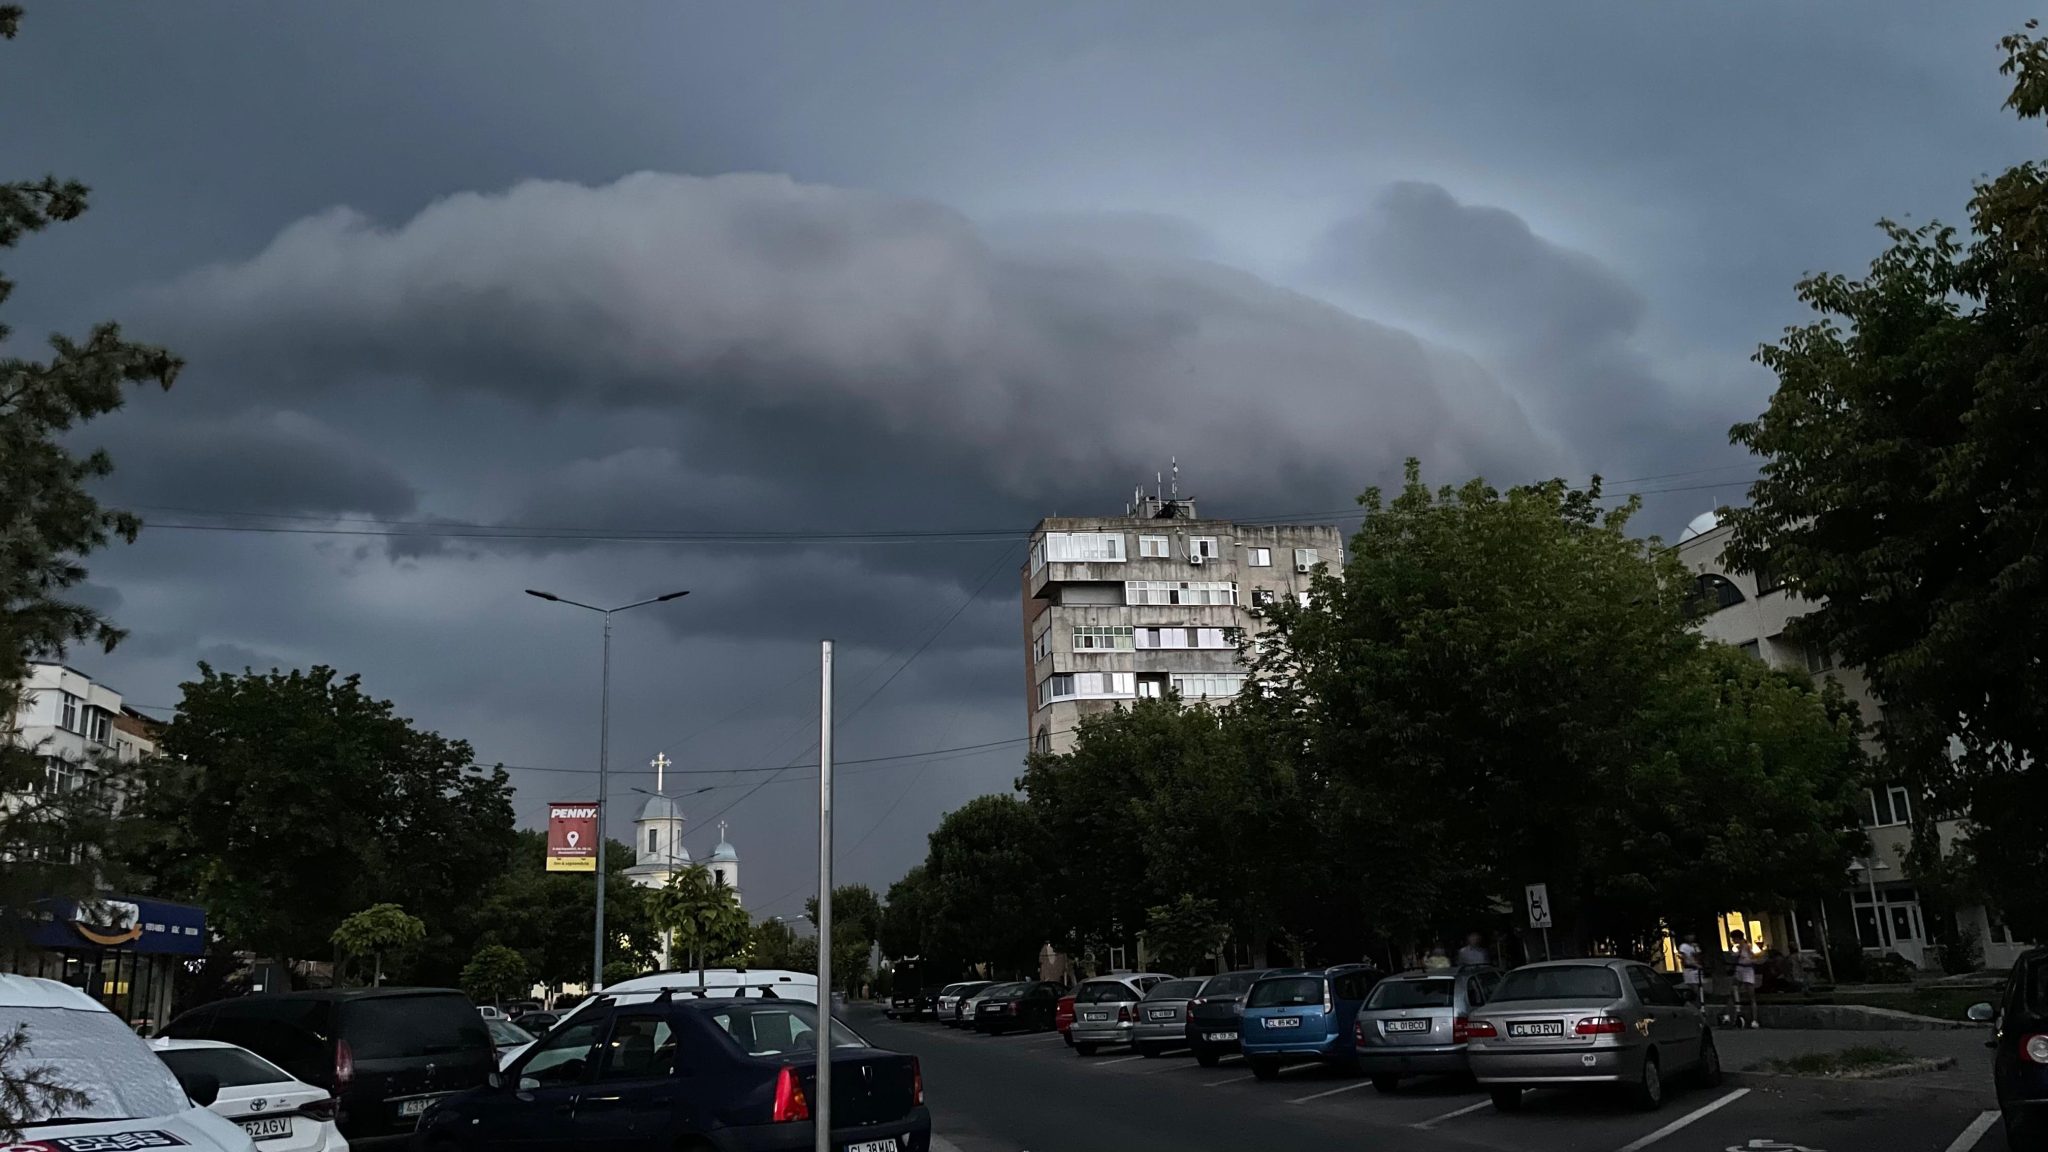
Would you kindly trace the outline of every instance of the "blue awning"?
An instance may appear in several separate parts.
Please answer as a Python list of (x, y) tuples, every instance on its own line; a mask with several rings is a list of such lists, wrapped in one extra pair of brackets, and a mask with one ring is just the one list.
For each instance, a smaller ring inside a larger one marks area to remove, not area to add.
[(201, 908), (164, 901), (109, 894), (83, 900), (44, 900), (36, 903), (35, 922), (29, 930), (29, 941), (37, 947), (57, 949), (98, 948), (157, 954), (202, 955), (206, 940), (204, 914)]

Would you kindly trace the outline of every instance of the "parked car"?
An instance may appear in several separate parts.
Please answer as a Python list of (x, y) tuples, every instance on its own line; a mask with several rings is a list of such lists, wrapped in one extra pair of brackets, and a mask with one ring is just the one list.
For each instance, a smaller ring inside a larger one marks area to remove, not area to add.
[(163, 1032), (175, 1039), (211, 1039), (236, 1044), (279, 1066), (297, 1080), (328, 1090), (340, 1102), (336, 1121), (343, 1136), (356, 1148), (406, 1144), (426, 1108), (439, 1097), (483, 1085), (498, 1065), (486, 1022), (462, 993), (446, 989), (385, 987), (256, 994), (207, 1004), (178, 1015)]
[[(529, 1152), (570, 1152), (606, 1148), (710, 1148), (759, 1152), (806, 1152), (815, 1145), (811, 1117), (819, 1008), (801, 1000), (752, 997), (698, 998), (694, 995), (636, 992), (610, 996), (586, 1007), (492, 1078), (493, 1084), (439, 1100), (420, 1121), (419, 1146), (439, 1152), (516, 1148)], [(831, 1021), (833, 1148), (842, 1152), (896, 1152), (929, 1147), (931, 1127), (917, 1058), (876, 1048), (839, 1020)]]
[(1712, 1034), (1702, 1010), (1646, 965), (1629, 959), (1544, 961), (1510, 971), (1468, 1023), (1468, 1058), (1473, 1076), (1489, 1090), (1496, 1110), (1519, 1110), (1526, 1087), (1601, 1084), (1624, 1086), (1636, 1104), (1649, 1110), (1662, 1104), (1667, 1077), (1693, 1072), (1708, 1084), (1719, 1083), (1720, 1065)]
[(1136, 1005), (1155, 984), (1174, 978), (1164, 973), (1123, 973), (1089, 979), (1076, 988), (1076, 1019), (1070, 1033), (1074, 1050), (1083, 1057), (1092, 1056), (1101, 1046), (1131, 1043), (1136, 1021)]
[(2048, 948), (2035, 948), (2019, 956), (2011, 970), (1998, 1002), (1976, 1004), (1969, 1011), (1970, 1020), (1997, 1023), (1990, 1045), (1994, 1050), (1992, 1070), (1994, 1087), (2009, 1147), (2015, 1152), (2037, 1152), (2048, 1147)]
[(990, 984), (963, 999), (959, 1007), (961, 1025), (979, 1031), (979, 1011), (982, 1004), (991, 997), (1005, 995), (1013, 989), (1022, 987), (1025, 982), (1005, 982)]
[(919, 1004), (920, 1014), (933, 1019), (937, 1019), (938, 1002), (945, 985), (930, 985), (921, 990), (919, 997)]
[(1450, 971), (1421, 971), (1390, 976), (1375, 985), (1355, 1019), (1353, 1032), (1358, 1063), (1380, 1092), (1393, 1093), (1404, 1076), (1429, 1075), (1469, 1076), (1467, 1050), (1470, 1010), (1485, 1004), (1502, 977), (1498, 969), (1471, 965)]
[(479, 1015), (487, 1020), (502, 1019), (509, 1019), (497, 1005), (481, 1005), (476, 1008)]
[(1056, 1006), (1065, 989), (1058, 982), (1040, 981), (1009, 986), (1002, 994), (988, 996), (980, 1001), (975, 1022), (976, 1030), (993, 1034), (1016, 1030), (1049, 1030), (1055, 1027)]
[(1201, 1065), (1207, 1067), (1215, 1066), (1223, 1056), (1239, 1053), (1240, 1019), (1242, 1015), (1245, 995), (1256, 981), (1273, 970), (1254, 969), (1229, 972), (1208, 978), (1188, 1006), (1185, 1033), (1187, 1043)]
[(1187, 1004), (1199, 991), (1204, 981), (1198, 979), (1169, 979), (1158, 982), (1146, 991), (1135, 1012), (1137, 1018), (1133, 1030), (1133, 1043), (1140, 1055), (1157, 1057), (1166, 1051), (1186, 1045)]
[(1316, 1059), (1350, 1071), (1357, 1067), (1353, 1028), (1357, 1012), (1382, 975), (1369, 965), (1347, 964), (1320, 970), (1275, 972), (1258, 980), (1247, 993), (1241, 1019), (1240, 1046), (1254, 1074), (1262, 1080), (1275, 1078), (1284, 1064)]
[(528, 1013), (541, 1011), (543, 1006), (540, 1001), (533, 999), (521, 999), (503, 1002), (500, 1007), (510, 1019), (517, 1021)]
[(486, 1023), (500, 1067), (507, 1062), (508, 1058), (535, 1040), (536, 1036), (525, 1028), (509, 1020), (486, 1018)]
[(45, 979), (0, 973), (0, 1035), (23, 1033), (25, 1044), (14, 1067), (33, 1068), (46, 1062), (59, 1065), (67, 1085), (84, 1093), (84, 1102), (55, 1101), (52, 1112), (20, 1127), (18, 1142), (4, 1146), (59, 1150), (67, 1140), (80, 1147), (131, 1148), (189, 1147), (195, 1152), (246, 1152), (253, 1147), (249, 1136), (236, 1125), (206, 1107), (218, 1098), (219, 1085), (203, 1073), (180, 1080), (121, 1019), (80, 989)]
[(277, 1066), (238, 1046), (217, 1041), (158, 1039), (149, 1043), (159, 1059), (183, 1084), (210, 1077), (219, 1090), (209, 1110), (237, 1124), (265, 1152), (346, 1152), (348, 1145), (335, 1124), (337, 1102), (326, 1089), (298, 1081)]
[(992, 985), (990, 981), (966, 981), (947, 986), (939, 998), (939, 1020), (950, 1028), (961, 1025), (963, 1005), (969, 998)]
[(522, 1029), (536, 1036), (542, 1035), (558, 1023), (561, 1015), (549, 1010), (536, 1010), (524, 1013), (516, 1019), (516, 1023)]
[(1070, 1048), (1073, 1043), (1071, 1031), (1075, 1018), (1075, 1004), (1076, 998), (1073, 992), (1069, 991), (1060, 997), (1056, 1003), (1054, 1028)]

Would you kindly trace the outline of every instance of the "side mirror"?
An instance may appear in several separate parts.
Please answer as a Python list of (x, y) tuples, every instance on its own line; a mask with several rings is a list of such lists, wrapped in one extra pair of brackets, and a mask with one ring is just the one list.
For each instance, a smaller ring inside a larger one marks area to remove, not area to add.
[(1986, 1002), (1980, 1002), (1970, 1006), (1966, 1011), (1965, 1016), (1969, 1021), (1977, 1023), (1991, 1023), (1996, 1017), (1996, 1010), (1993, 1004)]
[(503, 1087), (503, 1079), (497, 1071), (491, 1071), (487, 1077), (487, 1085), (493, 1089), (499, 1089)]
[(532, 1091), (541, 1088), (541, 1083), (537, 1078), (528, 1076), (522, 1076), (517, 1084), (520, 1091)]
[(201, 1107), (210, 1107), (218, 1098), (221, 1085), (217, 1076), (204, 1073), (192, 1073), (177, 1078), (182, 1088), (193, 1103)]

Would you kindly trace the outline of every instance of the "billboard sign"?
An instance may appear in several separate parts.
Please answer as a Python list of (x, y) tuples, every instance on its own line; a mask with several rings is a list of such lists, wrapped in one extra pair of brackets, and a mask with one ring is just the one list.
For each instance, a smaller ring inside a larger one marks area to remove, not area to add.
[(599, 817), (599, 807), (594, 803), (570, 802), (554, 802), (549, 804), (546, 856), (546, 871), (595, 872)]

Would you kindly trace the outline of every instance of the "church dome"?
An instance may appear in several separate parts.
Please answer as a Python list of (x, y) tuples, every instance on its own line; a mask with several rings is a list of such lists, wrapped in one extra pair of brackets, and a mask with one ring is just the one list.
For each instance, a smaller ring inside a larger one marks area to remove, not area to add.
[(726, 840), (722, 838), (715, 847), (710, 860), (716, 862), (737, 862), (737, 856), (736, 849)]
[(1708, 511), (1694, 518), (1680, 534), (1679, 539), (1681, 543), (1712, 531), (1719, 526), (1720, 520), (1717, 511)]
[(683, 817), (680, 807), (671, 799), (665, 796), (656, 795), (649, 797), (644, 806), (639, 820), (643, 822), (680, 821)]

